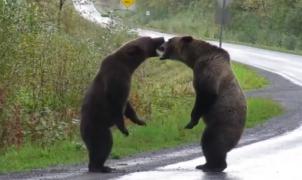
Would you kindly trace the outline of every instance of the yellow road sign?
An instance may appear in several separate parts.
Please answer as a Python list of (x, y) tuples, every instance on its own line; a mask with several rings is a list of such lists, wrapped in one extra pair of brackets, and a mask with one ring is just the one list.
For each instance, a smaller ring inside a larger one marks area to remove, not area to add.
[(135, 0), (121, 0), (121, 2), (120, 0), (121, 4), (127, 8), (128, 8), (134, 5), (135, 4)]

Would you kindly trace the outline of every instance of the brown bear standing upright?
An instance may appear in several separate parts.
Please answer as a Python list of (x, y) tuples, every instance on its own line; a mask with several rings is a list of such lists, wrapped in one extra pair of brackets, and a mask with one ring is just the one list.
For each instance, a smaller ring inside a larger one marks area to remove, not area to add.
[(133, 122), (139, 125), (145, 125), (145, 123), (138, 118), (133, 108), (128, 100), (131, 82), (131, 77), (136, 68), (147, 58), (156, 56), (156, 49), (164, 42), (164, 38), (158, 38), (142, 37), (129, 42), (115, 52), (104, 59), (100, 69), (85, 96), (81, 111), (81, 124), (80, 126), (82, 139), (84, 141), (89, 153), (89, 165), (88, 167), (90, 172), (111, 172), (112, 168), (103, 166), (111, 151), (113, 142), (110, 127), (116, 125), (121, 132), (127, 136), (129, 135), (128, 131), (125, 127), (124, 120), (124, 115)]
[(161, 54), (161, 59), (170, 59), (179, 60), (188, 66), (193, 69), (194, 76), (193, 79), (193, 83), (196, 94), (195, 104), (191, 114), (191, 119), (185, 128), (190, 129), (197, 125), (200, 118), (203, 117), (206, 126), (201, 141), (202, 150), (206, 159), (206, 164), (195, 167), (204, 171), (221, 172), (227, 167), (226, 158), (227, 152), (234, 148), (238, 142), (243, 131), (246, 118), (246, 110), (247, 110), (245, 97), (231, 69), (229, 54), (224, 50), (220, 48), (203, 41), (194, 39), (190, 36), (185, 36), (183, 37), (175, 37), (166, 42), (158, 49), (158, 53)]

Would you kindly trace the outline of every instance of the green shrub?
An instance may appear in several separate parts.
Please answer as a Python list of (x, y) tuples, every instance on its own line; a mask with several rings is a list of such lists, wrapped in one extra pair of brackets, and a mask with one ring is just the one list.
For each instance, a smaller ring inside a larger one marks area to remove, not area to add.
[(79, 109), (84, 92), (94, 76), (99, 67), (102, 58), (126, 41), (131, 37), (121, 27), (120, 30), (114, 32), (104, 29), (81, 18), (73, 9), (72, 2), (67, 0), (61, 13), (57, 7), (57, 1), (30, 1), (20, 0), (18, 1), (0, 1), (0, 72), (1, 76), (0, 83), (0, 148), (4, 148), (8, 146), (15, 145), (20, 146), (24, 143), (29, 142), (44, 145), (48, 145), (60, 140), (77, 136), (78, 128), (78, 124), (73, 121), (78, 118)]

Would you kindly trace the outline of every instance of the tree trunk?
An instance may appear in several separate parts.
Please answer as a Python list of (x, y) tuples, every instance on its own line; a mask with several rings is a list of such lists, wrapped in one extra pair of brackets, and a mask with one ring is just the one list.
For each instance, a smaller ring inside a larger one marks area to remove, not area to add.
[(62, 10), (65, 0), (60, 0), (59, 6), (60, 12)]

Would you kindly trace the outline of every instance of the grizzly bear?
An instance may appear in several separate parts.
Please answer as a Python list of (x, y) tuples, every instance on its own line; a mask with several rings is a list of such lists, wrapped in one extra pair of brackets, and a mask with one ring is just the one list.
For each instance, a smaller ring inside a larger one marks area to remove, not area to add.
[(195, 90), (196, 96), (195, 104), (191, 113), (191, 119), (185, 128), (192, 129), (197, 123), (202, 116), (206, 126), (201, 139), (201, 145), (206, 161), (205, 165), (200, 165), (195, 167), (206, 172), (222, 172), (227, 166), (226, 159), (227, 153), (236, 146), (243, 132), (246, 118), (246, 113), (247, 109), (245, 97), (232, 71), (230, 63), (230, 56), (224, 49), (217, 47), (201, 40), (197, 40), (190, 36), (185, 36), (181, 37), (174, 37), (163, 44), (157, 51), (161, 55), (160, 59), (167, 59), (178, 60), (190, 67), (193, 71), (193, 85)]
[(140, 120), (128, 100), (131, 83), (131, 77), (136, 68), (147, 58), (157, 56), (156, 49), (164, 42), (164, 38), (158, 38), (142, 37), (129, 42), (104, 59), (98, 72), (86, 94), (81, 109), (81, 125), (80, 123), (81, 136), (88, 150), (89, 156), (89, 163), (88, 168), (90, 172), (100, 172), (107, 173), (112, 171), (111, 167), (103, 166), (110, 153), (112, 148), (113, 142), (112, 136), (110, 128), (114, 125), (127, 137), (129, 133), (124, 124), (124, 115), (134, 123), (141, 125), (145, 125), (144, 121)]

